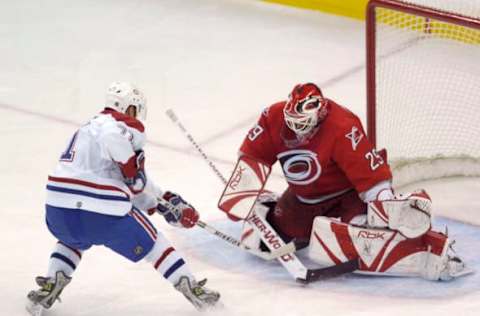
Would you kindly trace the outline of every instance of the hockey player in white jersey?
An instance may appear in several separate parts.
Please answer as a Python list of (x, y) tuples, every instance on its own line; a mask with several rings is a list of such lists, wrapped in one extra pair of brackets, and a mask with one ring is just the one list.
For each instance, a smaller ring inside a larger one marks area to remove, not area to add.
[[(162, 214), (169, 223), (175, 226), (188, 228), (193, 227), (199, 218), (197, 211), (179, 195), (168, 191), (164, 192), (147, 176), (144, 166), (145, 156), (143, 150), (145, 142), (144, 125), (137, 119), (146, 120), (146, 102), (142, 93), (132, 84), (115, 82), (108, 89), (104, 110), (75, 132), (61, 156), (55, 170), (48, 176), (46, 206), (46, 222), (49, 230), (58, 240), (49, 259), (48, 271), (45, 277), (37, 277), (36, 281), (40, 289), (29, 292), (27, 309), (34, 315), (40, 315), (43, 309), (51, 307), (71, 280), (72, 275), (80, 262), (84, 251), (95, 245), (103, 245), (134, 262), (146, 260), (200, 311), (216, 305), (220, 296), (218, 292), (210, 290), (204, 286), (207, 280), (197, 281), (182, 257), (162, 234), (156, 229), (142, 212)], [(176, 207), (173, 212), (158, 203), (158, 199), (166, 200)]]

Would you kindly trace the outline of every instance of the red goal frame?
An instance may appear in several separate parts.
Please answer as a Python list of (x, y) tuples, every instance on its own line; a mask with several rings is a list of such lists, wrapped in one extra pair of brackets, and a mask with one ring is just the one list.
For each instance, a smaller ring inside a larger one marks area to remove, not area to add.
[(380, 7), (390, 9), (401, 12), (425, 17), (425, 32), (428, 32), (428, 22), (429, 18), (476, 29), (480, 29), (480, 19), (470, 17), (459, 14), (408, 3), (402, 2), (395, 0), (370, 0), (367, 6), (366, 19), (366, 59), (367, 105), (367, 133), (370, 141), (376, 146), (376, 75), (375, 71), (376, 67), (376, 40), (375, 8)]

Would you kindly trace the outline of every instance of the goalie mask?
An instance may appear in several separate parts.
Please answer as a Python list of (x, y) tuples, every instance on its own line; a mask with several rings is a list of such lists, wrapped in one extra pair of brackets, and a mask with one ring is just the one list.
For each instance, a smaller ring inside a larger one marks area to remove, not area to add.
[(142, 120), (146, 120), (146, 114), (147, 110), (146, 105), (146, 100), (142, 92), (137, 89), (133, 84), (122, 82), (113, 82), (109, 87), (107, 91), (106, 98), (105, 106), (113, 109), (117, 111), (125, 114), (129, 106), (134, 106), (136, 111), (136, 117)]
[(306, 136), (326, 117), (327, 113), (326, 101), (323, 97), (321, 90), (314, 83), (308, 83), (304, 84), (299, 84), (294, 87), (284, 108), (284, 117), (287, 127), (300, 137)]

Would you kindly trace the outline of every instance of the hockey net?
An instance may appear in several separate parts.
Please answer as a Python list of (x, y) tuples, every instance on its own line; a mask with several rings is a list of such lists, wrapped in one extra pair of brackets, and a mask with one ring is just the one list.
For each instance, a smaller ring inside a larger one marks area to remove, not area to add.
[(369, 137), (377, 148), (387, 148), (388, 160), (394, 173), (394, 185), (398, 186), (420, 180), (452, 176), (480, 176), (480, 1), (461, 0), (370, 0), (367, 13), (367, 123)]

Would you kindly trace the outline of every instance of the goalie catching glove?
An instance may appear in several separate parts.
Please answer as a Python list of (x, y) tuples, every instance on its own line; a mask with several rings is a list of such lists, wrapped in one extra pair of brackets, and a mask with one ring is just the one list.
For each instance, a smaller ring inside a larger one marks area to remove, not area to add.
[(369, 227), (382, 228), (387, 228), (398, 231), (407, 238), (416, 238), (421, 236), (431, 229), (431, 200), (428, 194), (423, 189), (406, 195), (397, 195), (392, 199), (378, 200), (368, 203), (367, 222)]
[(179, 195), (170, 191), (166, 191), (161, 198), (169, 203), (165, 206), (164, 203), (159, 203), (156, 208), (149, 210), (149, 215), (151, 215), (156, 211), (164, 216), (164, 217), (168, 223), (174, 226), (188, 228), (194, 227), (199, 219), (199, 214), (192, 205), (187, 202)]

